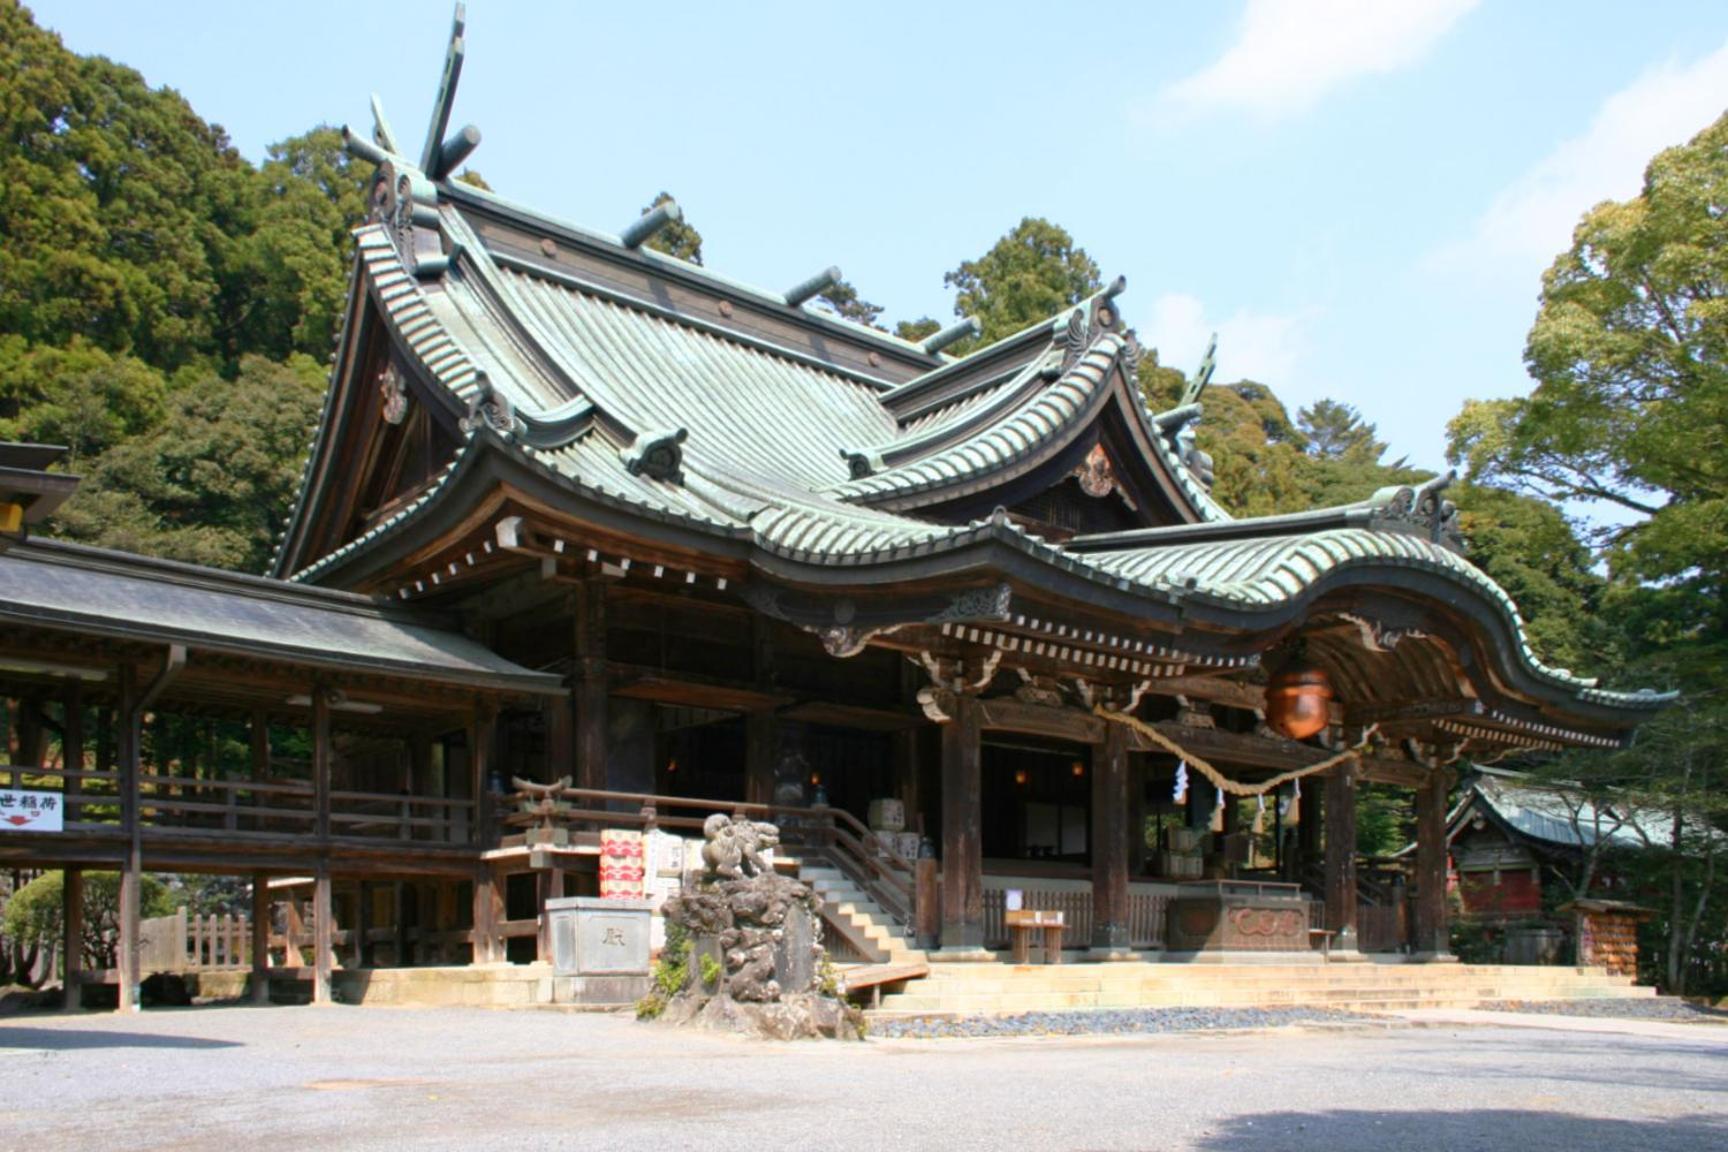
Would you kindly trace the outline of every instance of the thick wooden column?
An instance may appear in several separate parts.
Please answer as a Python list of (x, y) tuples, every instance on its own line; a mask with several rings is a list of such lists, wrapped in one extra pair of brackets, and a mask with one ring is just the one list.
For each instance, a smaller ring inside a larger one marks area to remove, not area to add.
[(314, 685), (311, 694), (312, 767), (315, 811), (315, 833), (320, 841), (327, 840), (330, 834), (330, 819), (332, 780), (332, 765), (330, 704), (327, 691), (322, 685)]
[(313, 901), (314, 935), (313, 943), (314, 961), (313, 1004), (326, 1005), (333, 1002), (332, 987), (332, 976), (334, 953), (334, 920), (331, 881), (327, 866), (320, 860), (315, 877)]
[(367, 967), (368, 936), (371, 928), (371, 886), (366, 880), (359, 880), (356, 902), (356, 913), (352, 927), (350, 946), (350, 953), (353, 967), (357, 969)]
[(981, 817), (981, 765), (980, 722), (975, 698), (962, 694), (956, 698), (955, 715), (942, 729), (942, 920), (941, 943), (944, 950), (975, 950), (983, 948)]
[(262, 873), (255, 873), (252, 878), (251, 921), (251, 996), (253, 1003), (262, 1005), (269, 1003), (269, 946), (272, 912), (272, 905), (267, 876)]
[(472, 911), (472, 963), (478, 965), (500, 963), (505, 959), (499, 928), (504, 908), (503, 892), (497, 873), (490, 864), (480, 863), (475, 872)]
[(1103, 743), (1092, 746), (1091, 828), (1092, 838), (1092, 951), (1106, 956), (1127, 952), (1130, 946), (1128, 872), (1129, 846), (1128, 756), (1125, 725), (1106, 723)]
[(1414, 947), (1416, 954), (1432, 958), (1449, 957), (1449, 929), (1448, 920), (1446, 818), (1448, 779), (1446, 771), (1436, 769), (1416, 790), (1417, 843), (1416, 862), (1416, 936)]
[(778, 719), (772, 709), (745, 714), (745, 739), (746, 745), (745, 802), (755, 804), (772, 804), (775, 784), (775, 773), (778, 751)]
[(142, 874), (140, 789), (141, 719), (139, 714), (136, 669), (130, 665), (122, 665), (119, 675), (118, 734), (117, 765), (118, 769), (122, 827), (128, 838), (128, 849), (121, 871), (119, 896), (118, 987), (118, 1007), (121, 1012), (134, 1012), (140, 1009), (141, 981), (139, 948), (140, 934), (140, 887)]
[(1357, 947), (1358, 892), (1356, 870), (1356, 781), (1354, 764), (1346, 764), (1335, 768), (1325, 779), (1325, 873), (1326, 927), (1337, 934), (1331, 945), (1333, 950), (1354, 951)]
[(490, 702), (482, 702), (476, 706), (468, 732), (470, 780), (470, 794), (474, 803), (474, 819), (472, 838), (474, 845), (483, 849), (491, 847), (494, 829), (493, 800), (489, 782), (497, 735), (497, 714)]
[[(772, 709), (746, 714), (745, 719), (745, 799), (747, 803), (772, 804), (778, 760), (778, 720)], [(775, 681), (775, 665), (771, 630), (767, 621), (758, 615), (751, 618), (752, 678), (756, 687), (765, 692), (770, 691)]]
[(81, 987), (79, 978), (82, 970), (84, 925), (84, 879), (82, 869), (68, 866), (63, 873), (63, 944), (63, 1006), (67, 1011), (81, 1006)]
[[(67, 686), (63, 700), (62, 737), (62, 767), (70, 771), (80, 772), (85, 769), (85, 739), (82, 682), (74, 678)], [(62, 819), (69, 824), (79, 813), (79, 807), (70, 802), (83, 791), (83, 779), (78, 776), (63, 777)]]
[(574, 690), (577, 732), (577, 758), (576, 773), (578, 786), (585, 789), (603, 789), (607, 788), (608, 694), (606, 654), (606, 619), (604, 585), (597, 583), (579, 585), (574, 601), (575, 635), (575, 677)]

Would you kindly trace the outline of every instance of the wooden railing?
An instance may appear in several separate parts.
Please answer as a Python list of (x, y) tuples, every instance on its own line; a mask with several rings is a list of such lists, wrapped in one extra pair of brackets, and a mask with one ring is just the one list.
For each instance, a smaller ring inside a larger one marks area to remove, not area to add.
[[(915, 864), (901, 855), (887, 837), (878, 837), (847, 811), (829, 807), (795, 807), (588, 789), (567, 789), (559, 797), (570, 806), (555, 817), (558, 825), (575, 830), (596, 830), (606, 827), (664, 828), (699, 833), (706, 819), (717, 812), (772, 822), (780, 829), (782, 845), (802, 856), (816, 857), (841, 870), (889, 914), (908, 927), (916, 920)], [(525, 828), (540, 824), (543, 818), (526, 811), (538, 798), (519, 791), (512, 798), (514, 811), (505, 817), (506, 827)]]
[[(315, 786), (307, 779), (190, 777), (146, 772), (138, 775), (139, 825), (153, 834), (221, 840), (307, 836), (318, 830)], [(447, 845), (477, 844), (476, 803), (472, 800), (344, 790), (330, 792), (329, 829), (334, 838)], [(118, 827), (122, 821), (121, 778), (117, 771), (0, 766), (0, 770), (14, 787), (59, 791), (66, 832), (94, 832)]]

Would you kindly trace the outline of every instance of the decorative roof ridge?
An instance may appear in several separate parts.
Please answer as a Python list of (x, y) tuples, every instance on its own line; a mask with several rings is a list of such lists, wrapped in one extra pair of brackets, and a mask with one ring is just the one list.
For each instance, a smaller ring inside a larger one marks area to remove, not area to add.
[(1012, 413), (945, 450), (885, 472), (833, 486), (826, 491), (849, 502), (865, 503), (953, 486), (958, 481), (1006, 468), (1024, 457), (1034, 446), (1048, 441), (1073, 428), (1108, 392), (1103, 386), (1118, 360), (1129, 347), (1126, 337), (1114, 332), (1102, 332), (1055, 382), (1037, 392)]
[[(1067, 308), (1057, 315), (1040, 321), (960, 357), (947, 357), (946, 362), (889, 390), (882, 396), (883, 404), (891, 406), (903, 406), (908, 400), (966, 373), (970, 369), (989, 359), (1006, 355), (1026, 345), (1048, 344), (1061, 333), (1073, 308)], [(967, 393), (961, 393), (950, 399), (961, 399)]]
[[(459, 209), (472, 206), (503, 215), (530, 230), (581, 246), (610, 259), (643, 261), (656, 273), (682, 279), (698, 287), (768, 308), (813, 327), (832, 329), (852, 339), (886, 345), (898, 354), (930, 359), (940, 355), (926, 351), (920, 343), (909, 341), (882, 330), (851, 321), (830, 312), (789, 303), (786, 295), (743, 282), (707, 268), (643, 246), (630, 247), (618, 236), (553, 216), (497, 194), (457, 182), (441, 181), (437, 186), (439, 194)], [(550, 277), (550, 270), (523, 260), (519, 265), (527, 274)], [(565, 274), (567, 278), (601, 291), (605, 288)], [(647, 300), (628, 297), (633, 304), (652, 304)], [(876, 385), (885, 389), (891, 386), (877, 379)], [(743, 335), (721, 327), (728, 335)], [(844, 368), (828, 365), (833, 370), (847, 372)]]
[[(841, 451), (854, 480), (908, 464), (961, 442), (978, 429), (996, 422), (1003, 412), (1021, 407), (1046, 386), (1060, 378), (1061, 363), (1047, 351), (1006, 374), (1007, 380), (992, 375), (989, 382), (998, 382), (995, 392), (981, 403), (911, 435), (884, 442), (868, 448)], [(979, 390), (969, 389), (948, 401), (955, 404)]]
[(1454, 551), (1462, 551), (1461, 541), (1456, 538), (1456, 514), (1451, 502), (1439, 500), (1436, 495), (1456, 479), (1455, 470), (1418, 485), (1394, 485), (1381, 488), (1366, 499), (1346, 504), (1291, 513), (1075, 536), (1064, 543), (1067, 548), (1080, 552), (1113, 551), (1162, 545), (1295, 535), (1333, 528), (1358, 527), (1372, 530), (1418, 534)]
[[(1070, 325), (1077, 312), (1083, 319), (1094, 315), (1097, 306), (1120, 295), (1126, 289), (1126, 277), (1119, 276), (1107, 285), (1051, 315), (962, 356), (947, 358), (947, 362), (895, 387), (884, 395), (883, 403), (892, 406), (906, 403), (906, 398), (929, 390), (988, 358), (1003, 354), (1021, 345), (1060, 338)], [(959, 400), (969, 393), (963, 392), (949, 400)]]
[(493, 267), (555, 286), (563, 290), (593, 297), (619, 308), (625, 308), (665, 323), (678, 326), (760, 354), (776, 357), (805, 368), (826, 373), (845, 382), (864, 386), (882, 393), (891, 386), (882, 379), (761, 337), (687, 313), (665, 307), (657, 303), (572, 274), (563, 269), (549, 269), (511, 253), (487, 251), (485, 255)]

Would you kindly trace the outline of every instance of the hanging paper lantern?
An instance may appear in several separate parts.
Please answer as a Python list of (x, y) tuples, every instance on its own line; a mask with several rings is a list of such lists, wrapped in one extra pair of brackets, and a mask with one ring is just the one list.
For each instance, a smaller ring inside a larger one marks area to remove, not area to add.
[(1266, 690), (1266, 717), (1268, 725), (1275, 731), (1293, 740), (1305, 739), (1323, 730), (1329, 722), (1328, 704), (1333, 697), (1333, 690), (1325, 671), (1299, 656), (1288, 663), (1271, 678)]

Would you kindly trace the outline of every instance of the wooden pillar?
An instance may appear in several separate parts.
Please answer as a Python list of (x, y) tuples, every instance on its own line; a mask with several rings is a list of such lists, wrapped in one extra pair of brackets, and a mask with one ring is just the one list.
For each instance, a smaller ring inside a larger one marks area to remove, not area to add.
[(1297, 832), (1295, 840), (1296, 857), (1292, 865), (1292, 878), (1302, 884), (1308, 883), (1308, 873), (1322, 857), (1321, 834), (1323, 825), (1325, 788), (1321, 781), (1310, 778), (1302, 790), (1299, 802)]
[(983, 913), (981, 828), (981, 766), (980, 721), (975, 698), (961, 694), (956, 697), (955, 716), (942, 728), (942, 922), (941, 943), (944, 950), (975, 950), (983, 948)]
[(256, 872), (252, 877), (251, 924), (251, 996), (253, 1003), (262, 1005), (269, 1003), (269, 946), (272, 912), (272, 905), (267, 876)]
[[(85, 768), (85, 739), (82, 682), (74, 678), (67, 686), (63, 700), (62, 749), (62, 767), (71, 772), (82, 772)], [(78, 806), (72, 800), (82, 792), (83, 779), (79, 776), (69, 775), (63, 778), (62, 819), (69, 824), (78, 816)]]
[[(778, 760), (778, 718), (772, 709), (746, 714), (745, 719), (745, 802), (760, 804), (772, 804)], [(768, 621), (758, 615), (750, 619), (752, 656), (752, 679), (758, 690), (769, 692), (775, 683), (775, 664), (771, 630)]]
[(121, 1012), (134, 1012), (140, 1009), (142, 979), (139, 956), (142, 870), (140, 792), (141, 723), (135, 667), (127, 664), (121, 666), (119, 675), (118, 734), (118, 767), (122, 827), (128, 838), (128, 847), (120, 876), (118, 963), (118, 1007)]
[(352, 927), (350, 952), (352, 960), (352, 967), (357, 969), (367, 967), (367, 959), (368, 937), (371, 925), (371, 887), (366, 880), (359, 880), (356, 902), (356, 913)]
[(1146, 799), (1148, 766), (1146, 755), (1129, 753), (1128, 760), (1128, 864), (1130, 881), (1136, 876), (1145, 874), (1147, 849), (1145, 838), (1147, 818), (1147, 803)]
[(81, 868), (69, 866), (63, 872), (63, 923), (63, 1007), (68, 1010), (80, 1008), (80, 976), (82, 971), (84, 924), (84, 878)]
[(535, 874), (538, 892), (539, 922), (537, 937), (537, 960), (541, 963), (551, 964), (554, 959), (554, 945), (550, 919), (547, 913), (547, 904), (549, 900), (562, 898), (564, 894), (564, 870), (556, 867), (541, 870)]
[(550, 783), (568, 776), (574, 781), (577, 773), (576, 732), (577, 726), (573, 700), (568, 696), (550, 698), (544, 702), (546, 725), (547, 766), (546, 782)]
[(745, 717), (746, 761), (745, 802), (756, 804), (771, 804), (773, 800), (777, 754), (778, 719), (772, 710), (748, 713)]
[(326, 1005), (333, 1002), (332, 987), (332, 974), (334, 954), (334, 920), (331, 881), (327, 866), (321, 859), (315, 876), (313, 902), (314, 936), (313, 942), (314, 958), (313, 1004)]
[(574, 688), (577, 731), (577, 783), (580, 788), (602, 790), (607, 787), (608, 688), (606, 654), (606, 619), (604, 585), (597, 583), (579, 585), (574, 601), (576, 676)]
[(493, 830), (493, 798), (489, 784), (497, 730), (496, 712), (489, 701), (476, 706), (468, 733), (469, 746), (470, 787), (475, 807), (473, 842), (477, 847), (491, 847)]
[(503, 900), (499, 878), (492, 866), (482, 863), (476, 867), (473, 894), (472, 963), (477, 965), (499, 963), (504, 960), (499, 935), (499, 924)]
[(1332, 943), (1333, 950), (1354, 951), (1357, 946), (1358, 895), (1356, 869), (1356, 777), (1353, 763), (1334, 768), (1326, 778), (1325, 793), (1325, 892), (1327, 928), (1337, 934)]
[(1128, 757), (1125, 725), (1106, 722), (1103, 743), (1092, 746), (1091, 826), (1092, 884), (1092, 951), (1106, 955), (1127, 952), (1130, 947), (1129, 920), (1129, 832)]
[(1448, 922), (1446, 818), (1448, 779), (1445, 770), (1435, 770), (1416, 790), (1416, 954), (1432, 958), (1449, 957), (1449, 927)]
[(330, 834), (330, 820), (332, 773), (330, 706), (327, 690), (320, 685), (314, 685), (311, 694), (311, 716), (312, 764), (315, 810), (315, 833), (320, 841), (327, 840)]

